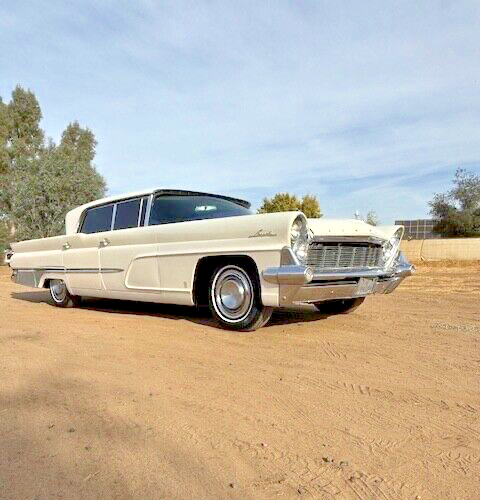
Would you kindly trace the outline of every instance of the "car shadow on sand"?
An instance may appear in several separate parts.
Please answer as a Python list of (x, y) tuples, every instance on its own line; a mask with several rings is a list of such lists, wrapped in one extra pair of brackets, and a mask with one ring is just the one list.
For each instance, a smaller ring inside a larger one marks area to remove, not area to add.
[[(219, 328), (218, 324), (214, 321), (207, 307), (193, 307), (178, 305), (153, 303), (122, 300), (83, 297), (79, 309), (109, 313), (158, 317), (175, 320), (185, 320), (194, 323)], [(329, 317), (329, 315), (319, 313), (313, 306), (284, 309), (276, 309), (266, 327), (323, 320)], [(16, 300), (20, 300), (35, 303), (47, 303), (54, 307), (53, 302), (47, 289), (28, 292), (12, 292), (11, 297)]]

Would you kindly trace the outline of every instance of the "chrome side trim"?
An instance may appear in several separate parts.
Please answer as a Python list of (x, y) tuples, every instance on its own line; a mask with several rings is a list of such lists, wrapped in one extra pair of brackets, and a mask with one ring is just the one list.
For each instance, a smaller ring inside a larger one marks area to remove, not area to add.
[(67, 268), (64, 273), (71, 274), (83, 273), (90, 274), (96, 274), (117, 273), (122, 272), (125, 270), (118, 268)]
[(51, 273), (62, 274), (75, 274), (79, 273), (94, 274), (119, 273), (124, 271), (123, 269), (115, 268), (74, 268), (52, 267), (45, 267), (43, 268), (24, 268), (12, 269), (11, 280), (18, 284), (34, 288), (39, 287), (45, 274)]
[(54, 272), (65, 272), (65, 268), (62, 266), (45, 266), (45, 267), (25, 268), (16, 268), (13, 270), (18, 271), (33, 271)]
[(71, 268), (57, 267), (54, 266), (50, 267), (23, 268), (15, 268), (14, 271), (19, 272), (41, 272), (45, 273), (50, 272), (65, 273), (69, 274), (76, 273), (91, 273), (95, 274), (102, 273), (114, 273), (123, 272), (125, 269), (115, 268)]

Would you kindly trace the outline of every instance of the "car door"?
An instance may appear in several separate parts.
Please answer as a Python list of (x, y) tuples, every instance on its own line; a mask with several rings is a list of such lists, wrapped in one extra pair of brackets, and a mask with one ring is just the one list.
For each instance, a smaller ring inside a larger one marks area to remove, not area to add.
[(195, 270), (202, 251), (198, 252), (199, 247), (198, 240), (203, 238), (204, 234), (200, 225), (195, 229), (195, 218), (203, 216), (203, 211), (208, 211), (212, 204), (208, 201), (181, 195), (166, 195), (159, 193), (153, 199), (148, 221), (149, 227), (156, 228), (156, 234), (158, 246), (158, 269), (160, 288), (162, 295), (162, 302), (189, 305), (193, 305), (193, 279)]
[(102, 289), (102, 282), (100, 272), (99, 247), (99, 243), (103, 233), (111, 228), (114, 204), (110, 204), (99, 207), (93, 207), (87, 210), (81, 226), (78, 233), (66, 237), (63, 246), (63, 263), (65, 268), (67, 281), (69, 286), (73, 293), (79, 290), (98, 290)]
[(100, 264), (103, 287), (107, 290), (117, 292), (150, 291), (159, 289), (157, 246), (155, 228), (144, 226), (148, 197), (124, 200), (117, 202), (114, 212), (114, 220), (111, 231), (102, 234), (99, 243)]

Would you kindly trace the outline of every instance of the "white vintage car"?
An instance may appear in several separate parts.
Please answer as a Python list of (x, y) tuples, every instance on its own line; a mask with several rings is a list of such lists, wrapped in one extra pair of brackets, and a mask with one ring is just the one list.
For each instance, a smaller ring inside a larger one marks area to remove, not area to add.
[(391, 293), (415, 269), (403, 257), (399, 250), (403, 226), (374, 227), (357, 220), (308, 219), (299, 211), (253, 215), (248, 202), (230, 197), (189, 191), (159, 189), (106, 198), (80, 206), (66, 213), (66, 235), (14, 243), (7, 258), (15, 283), (32, 287), (49, 288), (54, 304), (61, 307), (77, 305), (83, 296), (197, 306), (209, 305), (213, 315), (222, 326), (244, 331), (255, 330), (268, 322), (274, 308), (313, 303), (322, 314), (346, 313), (358, 307), (370, 293)]

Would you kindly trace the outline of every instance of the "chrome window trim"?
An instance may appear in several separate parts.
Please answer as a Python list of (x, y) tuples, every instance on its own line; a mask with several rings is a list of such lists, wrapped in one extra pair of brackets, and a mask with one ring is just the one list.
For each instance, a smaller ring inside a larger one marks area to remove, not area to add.
[(140, 200), (140, 205), (137, 220), (137, 227), (140, 227), (140, 224), (142, 212), (144, 200), (144, 198), (143, 196)]
[(153, 200), (154, 193), (151, 193), (148, 198), (147, 203), (147, 207), (145, 216), (144, 227), (146, 227), (150, 225), (150, 217)]
[[(115, 203), (114, 212), (112, 220), (113, 222), (111, 229), (113, 231), (127, 229), (132, 229), (136, 227), (139, 227), (139, 222), (141, 215), (141, 206), (142, 208), (143, 197), (135, 196), (137, 197), (128, 198), (116, 201)], [(140, 201), (139, 208), (139, 210), (137, 218), (137, 226), (134, 226), (130, 228), (123, 228), (115, 229), (115, 220), (117, 211), (117, 207), (119, 204), (128, 203), (132, 201), (135, 201), (138, 200)]]
[(86, 215), (90, 209), (90, 208), (94, 208), (92, 207), (90, 207), (84, 210), (79, 218), (77, 225), (76, 232), (77, 234), (81, 233), (86, 216)]
[(115, 220), (116, 216), (117, 207), (117, 203), (115, 203), (113, 207), (112, 218), (110, 231), (113, 231), (114, 229)]
[[(79, 223), (78, 221), (76, 233), (81, 233), (82, 226), (85, 218), (88, 211), (108, 206), (112, 205), (115, 207), (117, 204), (133, 200), (140, 199), (148, 198), (154, 196), (151, 192), (150, 194), (140, 195), (125, 198), (117, 200), (90, 206), (83, 211), (79, 218)], [(113, 214), (112, 215), (112, 221), (114, 221)], [(101, 232), (96, 233), (89, 233), (92, 234), (97, 234)], [(86, 234), (85, 232), (81, 234)]]
[(140, 213), (139, 223), (139, 227), (145, 227), (146, 225), (147, 208), (150, 194), (142, 197), (142, 205)]

